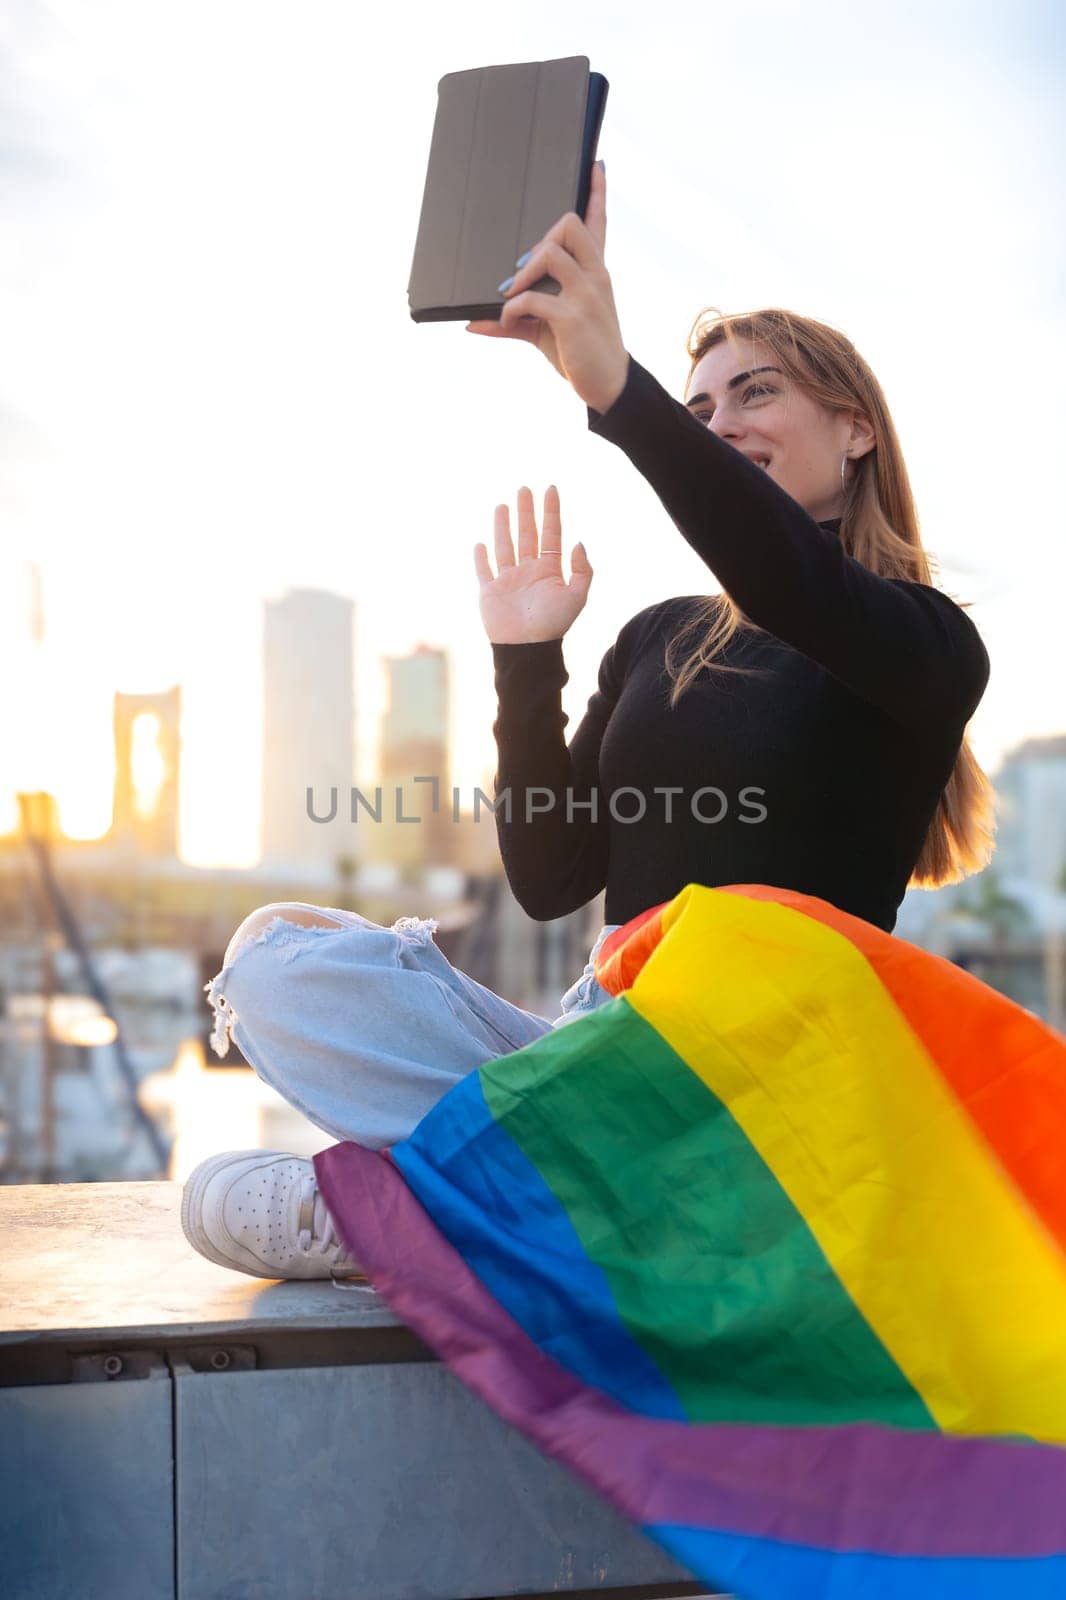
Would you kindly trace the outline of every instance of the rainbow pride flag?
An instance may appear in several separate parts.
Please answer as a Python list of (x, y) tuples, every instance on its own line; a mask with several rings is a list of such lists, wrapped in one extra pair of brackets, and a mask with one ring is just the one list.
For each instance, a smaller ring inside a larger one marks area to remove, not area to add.
[(343, 1142), (315, 1156), (318, 1179), (338, 1229), (389, 1303), (469, 1387), (549, 1455), (568, 1465), (707, 1586), (750, 1600), (985, 1600), (1062, 1600), (1066, 1595), (1066, 1040), (1028, 1012), (951, 964), (813, 897), (761, 885), (692, 886), (618, 930), (602, 948), (596, 976), (614, 998), (599, 1009), (480, 1069), (449, 1091), (406, 1141), (382, 1153)]

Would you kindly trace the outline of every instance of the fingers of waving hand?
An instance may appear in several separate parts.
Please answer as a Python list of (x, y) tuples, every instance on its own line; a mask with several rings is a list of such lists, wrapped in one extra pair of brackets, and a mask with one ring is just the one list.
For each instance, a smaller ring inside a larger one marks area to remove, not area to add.
[(523, 486), (518, 495), (519, 561), (539, 559), (550, 565), (560, 566), (562, 537), (559, 495), (556, 487), (552, 484), (545, 493), (542, 529), (539, 543), (532, 492)]
[[(498, 575), (519, 578), (523, 564), (536, 563), (538, 571), (529, 573), (534, 579), (553, 578), (562, 579), (562, 528), (559, 489), (552, 484), (545, 493), (541, 533), (538, 538), (532, 491), (524, 485), (518, 492), (518, 559), (517, 564), (510, 529), (510, 513), (507, 504), (497, 505), (494, 516), (494, 546)], [(583, 543), (578, 542), (571, 553), (571, 588), (586, 593), (593, 574)], [(475, 571), (482, 589), (496, 582), (485, 545), (479, 542), (474, 547)]]
[(515, 566), (515, 555), (510, 528), (510, 516), (508, 504), (500, 504), (495, 507), (494, 522), (494, 548), (498, 572), (502, 574), (504, 570)]
[(561, 569), (562, 533), (559, 492), (554, 484), (545, 491), (540, 548), (541, 557), (550, 558)]
[(524, 487), (519, 490), (517, 499), (518, 513), (518, 557), (520, 562), (536, 558), (538, 553), (538, 539), (532, 491)]
[[(527, 561), (538, 558), (538, 539), (532, 491), (524, 485), (518, 492), (518, 529), (519, 535), (518, 562)], [(511, 531), (509, 506), (504, 502), (496, 506), (494, 516), (494, 548), (497, 570), (500, 575), (517, 566)], [(494, 581), (484, 545), (478, 544), (475, 548), (475, 567), (481, 583)], [(553, 502), (556, 528), (560, 527), (558, 491), (552, 487), (545, 496), (546, 532), (550, 522), (550, 508)], [(561, 542), (561, 533), (554, 543), (557, 553)]]
[[(571, 552), (571, 577), (568, 584), (572, 591), (587, 593), (593, 575), (593, 571), (583, 542), (578, 542)], [(474, 560), (475, 572), (482, 589), (491, 586), (496, 580), (496, 576), (493, 572), (485, 544), (480, 542), (474, 545)], [(512, 570), (517, 572), (518, 568), (503, 568), (504, 571)]]
[(593, 569), (590, 563), (583, 543), (579, 542), (571, 553), (571, 575), (568, 586), (571, 592), (580, 599), (582, 606), (587, 597), (593, 576)]
[[(539, 541), (532, 491), (524, 485), (518, 492), (518, 562), (541, 560), (558, 565), (561, 557), (561, 519), (558, 489), (553, 484), (546, 492), (544, 502), (543, 536)], [(517, 565), (511, 532), (509, 506), (502, 503), (495, 507), (494, 522), (494, 546), (497, 568), (500, 573)], [(478, 577), (489, 576), (486, 553), (485, 565), (478, 564)], [(477, 551), (485, 548), (479, 545)]]
[(474, 545), (474, 560), (475, 572), (482, 590), (492, 584), (494, 575), (489, 561), (486, 546), (480, 542)]

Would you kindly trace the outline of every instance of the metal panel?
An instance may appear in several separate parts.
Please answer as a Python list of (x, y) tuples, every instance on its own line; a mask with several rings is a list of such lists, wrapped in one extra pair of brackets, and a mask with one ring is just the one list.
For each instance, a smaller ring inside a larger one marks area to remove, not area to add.
[(158, 1366), (151, 1377), (125, 1380), (0, 1388), (0, 1596), (22, 1600), (174, 1600), (171, 1387), (166, 1368)]
[(431, 1600), (691, 1582), (691, 1577), (564, 1468), (544, 1457), (437, 1363), (198, 1374), (175, 1362), (179, 1600)]

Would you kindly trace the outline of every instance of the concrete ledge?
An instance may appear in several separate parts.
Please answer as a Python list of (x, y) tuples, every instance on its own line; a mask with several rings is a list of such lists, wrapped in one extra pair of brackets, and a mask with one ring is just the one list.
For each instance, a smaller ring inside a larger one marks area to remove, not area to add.
[(268, 1282), (215, 1266), (190, 1249), (179, 1226), (181, 1184), (158, 1183), (0, 1187), (0, 1594), (36, 1600), (348, 1600), (428, 1600), (556, 1594), (641, 1597), (700, 1594), (701, 1586), (565, 1469), (545, 1458), (454, 1378), (364, 1282)]

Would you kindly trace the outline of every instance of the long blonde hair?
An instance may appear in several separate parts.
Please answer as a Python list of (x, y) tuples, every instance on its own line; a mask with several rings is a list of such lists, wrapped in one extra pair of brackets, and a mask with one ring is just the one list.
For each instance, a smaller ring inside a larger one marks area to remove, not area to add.
[[(916, 509), (900, 445), (880, 384), (851, 341), (827, 324), (777, 307), (728, 316), (712, 306), (698, 313), (686, 342), (691, 374), (706, 352), (727, 340), (736, 351), (740, 340), (758, 344), (800, 389), (828, 411), (855, 407), (872, 424), (876, 445), (856, 461), (845, 494), (839, 537), (845, 551), (877, 575), (931, 584), (936, 561), (922, 547)], [(965, 732), (952, 773), (941, 795), (908, 886), (932, 888), (959, 881), (987, 865), (994, 850), (995, 790), (975, 758)], [(672, 685), (669, 703), (674, 706), (701, 670), (742, 673), (753, 670), (714, 661), (735, 634), (745, 631), (761, 632), (726, 594), (709, 596), (667, 645), (666, 666)]]

